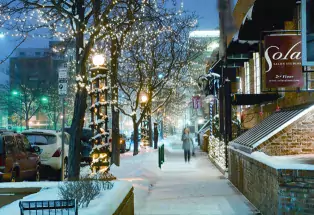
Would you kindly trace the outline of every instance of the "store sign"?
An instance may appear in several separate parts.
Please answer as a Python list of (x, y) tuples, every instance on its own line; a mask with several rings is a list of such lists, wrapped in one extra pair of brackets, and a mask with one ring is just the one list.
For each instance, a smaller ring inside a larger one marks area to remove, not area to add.
[(302, 70), (301, 41), (301, 36), (297, 35), (273, 35), (265, 37), (265, 52), (264, 54), (266, 62), (266, 88), (291, 87), (302, 87), (304, 83), (303, 78)]
[(202, 106), (201, 101), (201, 97), (199, 96), (193, 96), (192, 99), (192, 104), (194, 109), (200, 109)]
[(302, 0), (302, 54), (302, 65), (305, 66), (314, 66), (314, 0)]

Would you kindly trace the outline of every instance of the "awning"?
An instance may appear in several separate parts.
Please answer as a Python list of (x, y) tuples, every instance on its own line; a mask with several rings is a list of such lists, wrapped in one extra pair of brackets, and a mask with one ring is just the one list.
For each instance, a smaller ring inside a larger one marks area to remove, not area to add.
[(206, 128), (209, 128), (211, 121), (210, 120), (208, 121), (202, 126), (198, 132), (199, 133), (203, 132)]
[(289, 109), (276, 112), (271, 115), (258, 124), (241, 135), (232, 141), (231, 140), (230, 145), (245, 152), (250, 153), (254, 151), (254, 149), (281, 131), (288, 126), (295, 122), (309, 112), (314, 110), (314, 106), (308, 106), (303, 108), (293, 109)]
[(220, 59), (216, 61), (209, 70), (208, 74), (209, 73), (211, 72), (214, 73), (221, 75), (221, 70), (222, 62)]
[(240, 28), (238, 36), (240, 40), (260, 40), (260, 33), (263, 31), (276, 30), (280, 29), (284, 29), (284, 21), (289, 21), (293, 20), (294, 10), (296, 3), (300, 0), (256, 0), (254, 4), (247, 13)]
[(260, 104), (273, 101), (278, 99), (281, 96), (278, 94), (273, 94), (267, 93), (269, 94), (234, 94), (232, 100), (232, 105), (251, 105)]
[(241, 55), (245, 54), (248, 55), (253, 52), (258, 52), (259, 48), (259, 40), (254, 41), (244, 40), (240, 40), (238, 36), (239, 32), (237, 32), (232, 39), (227, 48), (227, 54), (228, 56), (237, 55)]

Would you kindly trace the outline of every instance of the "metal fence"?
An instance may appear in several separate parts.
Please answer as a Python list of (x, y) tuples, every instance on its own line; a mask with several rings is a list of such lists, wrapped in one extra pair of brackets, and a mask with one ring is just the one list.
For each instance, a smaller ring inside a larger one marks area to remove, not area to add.
[(78, 208), (76, 200), (51, 200), (47, 201), (21, 201), (19, 202), (20, 212), (21, 215), (78, 215)]
[(158, 149), (158, 163), (160, 169), (161, 167), (161, 166), (164, 162), (164, 144), (162, 144)]

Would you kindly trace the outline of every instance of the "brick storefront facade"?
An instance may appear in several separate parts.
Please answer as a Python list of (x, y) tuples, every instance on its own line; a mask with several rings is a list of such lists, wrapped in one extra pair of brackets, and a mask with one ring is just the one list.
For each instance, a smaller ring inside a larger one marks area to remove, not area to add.
[(275, 156), (289, 155), (304, 154), (314, 154), (314, 111), (311, 111), (304, 116), (299, 119), (294, 123), (287, 127), (257, 147), (255, 150), (263, 152), (268, 155)]

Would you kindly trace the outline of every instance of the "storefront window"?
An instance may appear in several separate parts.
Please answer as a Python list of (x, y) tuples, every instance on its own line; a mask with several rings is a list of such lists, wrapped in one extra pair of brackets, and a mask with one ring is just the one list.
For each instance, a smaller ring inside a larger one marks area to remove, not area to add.
[(250, 94), (250, 70), (249, 63), (247, 62), (244, 63), (245, 75), (245, 94)]
[(260, 94), (261, 92), (261, 84), (260, 86), (261, 82), (260, 69), (260, 58), (259, 53), (253, 53), (254, 67), (254, 88), (255, 94)]

